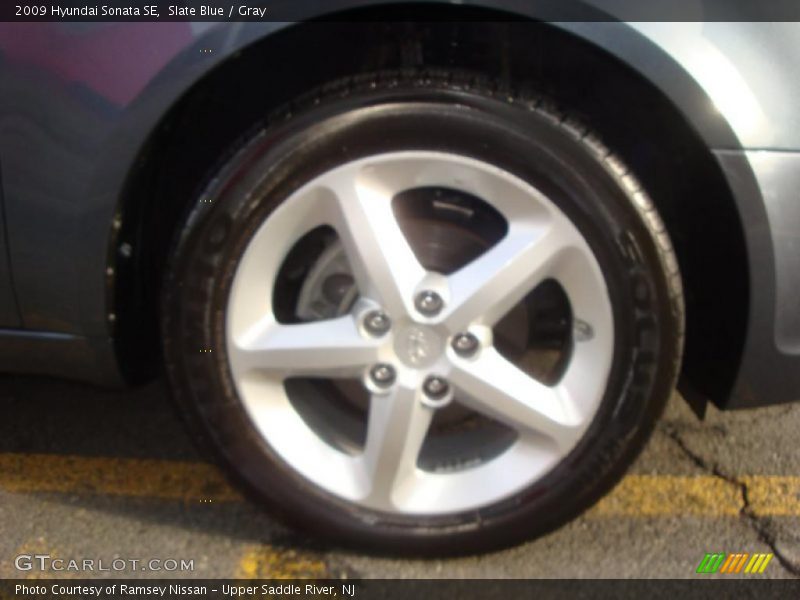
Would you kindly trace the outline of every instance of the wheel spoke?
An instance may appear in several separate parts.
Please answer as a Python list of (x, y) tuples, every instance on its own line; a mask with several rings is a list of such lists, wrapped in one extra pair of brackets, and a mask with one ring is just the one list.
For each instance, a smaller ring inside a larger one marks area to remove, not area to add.
[(463, 331), (471, 322), (492, 326), (533, 289), (550, 275), (559, 257), (570, 245), (571, 235), (562, 233), (561, 229), (551, 224), (540, 227), (526, 227), (512, 228), (498, 244), (449, 277), (449, 284), (451, 297), (449, 313), (444, 321), (452, 332)]
[(358, 178), (357, 172), (346, 171), (328, 184), (338, 199), (333, 224), (341, 239), (354, 274), (360, 293), (379, 302), (387, 312), (394, 315), (407, 314), (410, 309), (413, 292), (425, 274), (398, 223), (392, 209), (392, 194), (381, 188), (380, 183)]
[(369, 413), (367, 437), (364, 453), (364, 462), (370, 485), (368, 498), (371, 503), (389, 508), (394, 506), (393, 497), (397, 492), (401, 492), (405, 483), (412, 483), (420, 450), (424, 441), (433, 416), (433, 410), (420, 402), (418, 386), (412, 387), (399, 385), (388, 395), (374, 395), (371, 400)]
[(231, 352), (236, 354), (234, 362), (243, 371), (260, 370), (279, 373), (285, 376), (296, 375), (335, 377), (355, 377), (368, 365), (376, 361), (378, 357), (378, 343), (361, 335), (352, 316), (347, 315), (334, 319), (295, 324), (280, 324), (273, 322), (256, 325), (240, 339), (239, 343), (231, 346)]
[(581, 420), (565, 390), (559, 387), (548, 387), (526, 374), (492, 348), (486, 348), (478, 359), (454, 365), (450, 377), (452, 383), (460, 393), (458, 399), (474, 410), (492, 417), (524, 434), (533, 432), (545, 435), (556, 443), (560, 449), (569, 449), (574, 445), (581, 430)]

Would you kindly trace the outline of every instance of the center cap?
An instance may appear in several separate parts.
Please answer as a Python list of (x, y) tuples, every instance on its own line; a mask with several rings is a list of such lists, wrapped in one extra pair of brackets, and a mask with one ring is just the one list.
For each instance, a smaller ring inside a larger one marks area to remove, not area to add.
[(417, 325), (409, 325), (396, 332), (394, 339), (395, 351), (400, 360), (407, 365), (414, 368), (424, 368), (430, 366), (438, 360), (444, 349), (444, 341), (441, 335), (431, 328)]

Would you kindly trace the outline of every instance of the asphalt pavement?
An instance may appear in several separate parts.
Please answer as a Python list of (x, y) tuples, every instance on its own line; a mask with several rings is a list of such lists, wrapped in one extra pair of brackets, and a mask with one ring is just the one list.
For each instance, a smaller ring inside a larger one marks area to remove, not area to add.
[[(699, 421), (676, 394), (646, 450), (620, 485), (594, 508), (556, 532), (517, 547), (487, 555), (445, 560), (413, 560), (371, 556), (335, 548), (289, 530), (236, 492), (217, 469), (200, 456), (188, 438), (162, 383), (120, 393), (67, 382), (30, 377), (0, 376), (0, 578), (71, 577), (135, 577), (502, 578), (583, 577), (692, 578), (706, 553), (774, 554), (763, 574), (714, 575), (718, 577), (800, 578), (800, 451), (796, 442), (800, 424), (800, 404), (724, 414), (712, 408), (704, 421)], [(70, 559), (93, 561), (94, 573), (53, 569), (68, 567)], [(18, 556), (50, 556), (30, 566)]]

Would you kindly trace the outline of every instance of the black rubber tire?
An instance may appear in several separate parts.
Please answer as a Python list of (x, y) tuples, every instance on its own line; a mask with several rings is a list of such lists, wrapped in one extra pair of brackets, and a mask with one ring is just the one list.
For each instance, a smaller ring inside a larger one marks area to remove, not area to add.
[[(162, 309), (164, 349), (171, 386), (183, 412), (200, 428), (232, 475), (271, 509), (296, 526), (333, 541), (383, 553), (438, 555), (472, 553), (511, 545), (552, 530), (592, 505), (617, 482), (649, 436), (674, 386), (682, 352), (683, 306), (680, 276), (669, 238), (651, 201), (621, 161), (583, 127), (530, 95), (500, 89), (479, 77), (464, 74), (386, 72), (360, 76), (319, 89), (279, 112), (227, 159), (196, 202), (176, 242), (165, 283)], [(552, 472), (514, 496), (479, 510), (441, 516), (411, 517), (378, 513), (345, 502), (315, 487), (290, 469), (253, 427), (232, 383), (225, 354), (224, 321), (227, 295), (237, 263), (254, 231), (280, 202), (305, 182), (335, 165), (374, 153), (403, 149), (450, 151), (494, 163), (539, 188), (569, 216), (589, 242), (607, 278), (615, 320), (615, 347), (609, 384), (595, 420), (576, 448)]]

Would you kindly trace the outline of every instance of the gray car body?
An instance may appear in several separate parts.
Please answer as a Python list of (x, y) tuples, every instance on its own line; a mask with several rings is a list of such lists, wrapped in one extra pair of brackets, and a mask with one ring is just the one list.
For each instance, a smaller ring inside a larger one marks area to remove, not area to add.
[[(114, 336), (116, 318), (113, 292), (119, 248), (114, 248), (121, 196), (143, 147), (166, 113), (194, 85), (230, 57), (291, 23), (229, 23), (5, 24), (0, 39), (0, 158), (3, 210), (0, 217), (0, 317), (0, 370), (72, 377), (96, 383), (118, 385), (123, 383)], [(616, 56), (666, 95), (715, 156), (727, 179), (745, 230), (750, 295), (746, 337), (735, 384), (726, 398), (713, 398), (720, 405), (731, 409), (800, 399), (800, 197), (800, 115), (795, 106), (800, 94), (800, 25), (789, 23), (644, 23), (567, 21), (552, 24)], [(472, 2), (534, 19), (541, 17), (530, 3), (519, 0), (480, 0)], [(375, 2), (338, 1), (307, 4), (307, 18)], [(109, 57), (108, 43), (113, 36), (115, 52)]]

